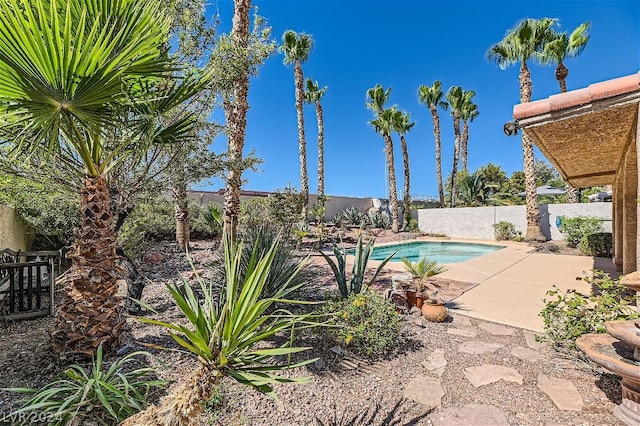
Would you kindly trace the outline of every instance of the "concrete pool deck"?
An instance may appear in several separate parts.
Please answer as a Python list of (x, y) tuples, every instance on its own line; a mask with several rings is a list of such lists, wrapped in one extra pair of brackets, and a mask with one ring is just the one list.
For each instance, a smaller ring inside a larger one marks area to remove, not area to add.
[[(613, 274), (615, 269), (611, 259), (580, 256), (539, 253), (525, 243), (499, 242), (485, 240), (424, 238), (419, 240), (492, 244), (504, 245), (504, 249), (462, 262), (447, 265), (448, 271), (438, 276), (447, 279), (479, 284), (448, 303), (451, 312), (540, 332), (543, 331), (543, 320), (538, 314), (543, 309), (546, 293), (554, 285), (563, 291), (573, 289), (590, 294), (591, 286), (585, 282), (575, 279), (594, 269), (601, 269)], [(402, 262), (388, 262), (386, 269), (405, 272)]]

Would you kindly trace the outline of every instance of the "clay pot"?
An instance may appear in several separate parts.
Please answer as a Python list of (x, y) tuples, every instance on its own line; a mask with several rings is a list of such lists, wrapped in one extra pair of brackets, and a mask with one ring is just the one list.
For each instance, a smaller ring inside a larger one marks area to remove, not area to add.
[(406, 297), (410, 307), (416, 306), (417, 300), (416, 295), (416, 291), (408, 290), (406, 292)]
[(425, 298), (423, 293), (419, 292), (417, 292), (415, 298), (416, 296), (416, 301), (415, 305), (417, 308), (421, 308), (423, 305)]
[(447, 317), (447, 310), (443, 302), (437, 302), (429, 300), (425, 300), (421, 308), (422, 314), (424, 318), (432, 322), (444, 322)]

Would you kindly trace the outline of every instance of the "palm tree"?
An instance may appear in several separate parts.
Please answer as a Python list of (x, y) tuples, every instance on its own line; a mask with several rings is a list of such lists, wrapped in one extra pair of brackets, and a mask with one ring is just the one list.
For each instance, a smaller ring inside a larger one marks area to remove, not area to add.
[(325, 202), (324, 173), (324, 128), (323, 111), (321, 101), (327, 89), (327, 87), (320, 88), (318, 82), (307, 78), (306, 85), (306, 90), (304, 94), (305, 102), (315, 104), (318, 127), (318, 138), (317, 142), (318, 146), (318, 183), (317, 196), (318, 204), (321, 209), (324, 208)]
[[(569, 35), (565, 32), (561, 32), (551, 31), (549, 38), (543, 49), (542, 62), (546, 64), (556, 64), (555, 75), (558, 81), (561, 93), (567, 92), (566, 79), (569, 73), (568, 69), (564, 64), (565, 59), (577, 57), (581, 54), (589, 40), (589, 30), (592, 23), (586, 22), (579, 26)], [(567, 203), (579, 203), (579, 191), (571, 185), (567, 183), (566, 196)]]
[(410, 122), (410, 113), (406, 113), (401, 111), (396, 111), (393, 120), (393, 128), (400, 136), (403, 159), (404, 181), (404, 188), (403, 197), (404, 201), (403, 216), (403, 226), (406, 230), (411, 219), (410, 205), (411, 201), (410, 192), (410, 173), (408, 149), (405, 137), (405, 134), (411, 130), (415, 126), (415, 122)]
[(34, 153), (61, 159), (60, 165), (74, 172), (81, 190), (81, 221), (74, 245), (68, 256), (72, 261), (72, 268), (56, 318), (56, 329), (51, 335), (54, 350), (62, 356), (93, 354), (101, 344), (106, 351), (113, 350), (119, 343), (125, 322), (121, 300), (117, 295), (116, 240), (110, 207), (110, 196), (106, 180), (107, 173), (133, 150), (143, 149), (151, 142), (176, 140), (179, 135), (171, 133), (179, 129), (188, 130), (193, 117), (188, 115), (172, 125), (172, 129), (157, 131), (157, 115), (149, 116), (153, 109), (163, 107), (167, 111), (186, 100), (201, 87), (194, 83), (156, 85), (157, 81), (165, 81), (172, 67), (164, 53), (170, 25), (158, 1), (116, 0), (101, 3), (91, 0), (31, 1), (28, 14), (16, 0), (0, 2), (0, 31), (5, 39), (0, 45), (0, 110), (2, 137), (15, 145), (15, 152), (22, 154)]
[(462, 170), (467, 171), (468, 148), (469, 130), (469, 123), (479, 116), (478, 106), (470, 99), (465, 99), (465, 102), (462, 107), (461, 112), (461, 118), (463, 122), (463, 126), (461, 138), (461, 156)]
[(460, 121), (462, 112), (464, 105), (470, 102), (471, 98), (475, 95), (475, 91), (465, 91), (459, 86), (452, 86), (449, 90), (446, 96), (450, 107), (451, 107), (451, 114), (453, 118), (453, 124), (455, 137), (453, 163), (451, 178), (450, 207), (454, 207), (456, 199), (456, 176), (458, 168), (458, 162), (460, 154), (461, 142)]
[[(539, 60), (541, 51), (548, 36), (549, 29), (553, 26), (556, 20), (549, 18), (537, 19), (526, 19), (518, 23), (516, 27), (508, 31), (504, 38), (499, 42), (491, 47), (487, 55), (488, 59), (495, 61), (503, 69), (512, 64), (520, 63), (519, 77), (520, 93), (520, 103), (526, 103), (531, 101), (532, 89), (532, 83), (527, 61), (533, 58)], [(531, 241), (542, 241), (546, 240), (540, 226), (540, 216), (536, 193), (533, 142), (526, 132), (522, 132), (522, 140), (524, 171), (526, 178), (526, 201), (527, 231), (524, 240)]]
[(307, 61), (310, 52), (312, 47), (312, 38), (308, 35), (304, 33), (298, 34), (291, 30), (286, 30), (282, 37), (282, 44), (278, 49), (285, 55), (284, 60), (285, 65), (294, 65), (295, 95), (295, 105), (297, 113), (298, 136), (300, 167), (301, 193), (304, 199), (302, 215), (306, 222), (308, 208), (309, 190), (307, 166), (306, 144), (303, 112), (304, 90), (304, 78), (301, 64)]
[(393, 149), (393, 143), (391, 135), (393, 130), (394, 116), (396, 112), (396, 108), (384, 108), (391, 92), (391, 88), (385, 90), (379, 83), (373, 88), (367, 90), (367, 99), (366, 106), (375, 113), (376, 118), (369, 123), (373, 125), (376, 132), (383, 136), (385, 143), (385, 154), (386, 158), (389, 188), (389, 207), (391, 211), (392, 227), (392, 231), (395, 233), (399, 232), (399, 228), (397, 196), (396, 182)]
[(436, 155), (436, 169), (440, 207), (444, 207), (444, 192), (442, 176), (441, 157), (441, 137), (438, 108), (441, 108), (447, 111), (448, 103), (442, 100), (444, 94), (441, 88), (442, 86), (440, 81), (435, 81), (432, 86), (421, 85), (418, 90), (419, 101), (427, 106), (430, 110), (432, 116)]

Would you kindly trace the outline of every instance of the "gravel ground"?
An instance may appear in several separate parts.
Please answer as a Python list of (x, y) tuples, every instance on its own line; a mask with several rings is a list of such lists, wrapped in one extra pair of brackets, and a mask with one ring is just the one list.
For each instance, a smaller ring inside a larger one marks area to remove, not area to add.
[[(565, 358), (545, 347), (539, 350), (542, 361), (524, 362), (511, 354), (513, 347), (528, 347), (523, 329), (514, 329), (513, 335), (494, 335), (480, 328), (482, 321), (461, 317), (449, 318), (448, 322), (440, 324), (423, 322), (419, 316), (407, 315), (402, 322), (403, 343), (399, 351), (387, 360), (369, 363), (349, 355), (339, 355), (329, 350), (312, 334), (302, 335), (299, 343), (315, 347), (304, 356), (321, 358), (317, 363), (283, 374), (311, 379), (307, 385), (276, 385), (277, 401), (225, 379), (220, 393), (196, 423), (202, 425), (329, 425), (340, 424), (431, 425), (433, 416), (445, 409), (473, 403), (493, 405), (500, 408), (511, 425), (617, 425), (621, 424), (611, 413), (616, 404), (620, 403), (620, 390), (616, 376), (596, 370), (577, 358)], [(0, 387), (42, 386), (61, 369), (47, 354), (47, 328), (51, 326), (52, 318), (0, 324)], [(170, 244), (158, 244), (151, 250), (163, 253), (164, 259), (158, 263), (141, 262), (140, 271), (150, 279), (144, 291), (143, 300), (157, 309), (164, 318), (179, 318), (177, 310), (171, 303), (163, 283), (176, 278), (178, 273), (191, 270), (185, 258)], [(560, 411), (546, 395), (538, 389), (537, 378), (540, 373), (572, 381), (583, 399), (583, 411)], [(433, 409), (403, 398), (406, 386), (417, 375), (438, 377), (445, 394), (441, 401), (441, 407)], [(523, 377), (523, 384), (503, 380), (476, 388), (465, 377), (463, 369), (483, 364), (495, 364), (515, 368)], [(164, 330), (130, 318), (131, 334), (127, 343), (138, 348), (153, 345), (177, 348)], [(161, 368), (158, 375), (173, 382), (188, 374), (195, 366), (195, 362), (181, 352), (150, 349), (171, 368)], [(312, 268), (315, 278), (307, 290), (314, 297), (335, 287), (330, 269), (317, 264)], [(465, 340), (503, 344), (494, 354), (471, 354), (460, 352), (459, 347)], [(214, 257), (211, 243), (196, 242), (192, 252), (196, 268), (201, 268)], [(441, 376), (422, 365), (434, 351), (442, 351), (447, 362)], [(15, 395), (0, 390), (0, 425), (3, 412), (18, 400)], [(470, 331), (477, 336), (468, 337), (450, 333), (453, 329)], [(378, 242), (399, 238), (382, 233), (376, 237)]]

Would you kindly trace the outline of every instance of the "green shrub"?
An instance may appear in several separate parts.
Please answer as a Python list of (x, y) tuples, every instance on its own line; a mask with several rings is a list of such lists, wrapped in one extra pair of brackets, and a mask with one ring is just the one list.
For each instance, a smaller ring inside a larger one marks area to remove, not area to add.
[(222, 233), (223, 225), (224, 221), (223, 216), (224, 214), (223, 207), (218, 204), (214, 203), (210, 203), (206, 206), (204, 206), (202, 218), (209, 227), (212, 235), (216, 236), (220, 236)]
[(545, 336), (557, 346), (571, 348), (575, 347), (575, 339), (586, 333), (605, 333), (604, 321), (621, 320), (630, 320), (640, 317), (640, 314), (633, 307), (629, 306), (634, 300), (640, 301), (638, 297), (629, 293), (629, 289), (603, 272), (593, 270), (593, 278), (587, 277), (582, 278), (596, 290), (594, 295), (586, 296), (574, 290), (570, 290), (565, 293), (554, 287), (547, 292), (547, 296), (557, 297), (553, 300), (544, 299), (545, 306), (540, 315), (544, 321)]
[(611, 257), (611, 251), (613, 247), (613, 238), (612, 233), (606, 232), (602, 232), (583, 236), (580, 241), (579, 247), (581, 252), (586, 255), (590, 256), (607, 257)]
[(265, 223), (274, 224), (275, 222), (270, 214), (270, 202), (268, 198), (256, 197), (252, 197), (245, 200), (242, 200), (240, 204), (240, 210), (238, 218), (238, 224), (240, 229), (251, 228), (256, 228)]
[(395, 305), (383, 299), (383, 297), (371, 291), (360, 293), (353, 293), (347, 298), (338, 297), (329, 301), (322, 309), (322, 313), (334, 313), (328, 323), (335, 326), (323, 329), (331, 339), (335, 340), (352, 352), (368, 358), (379, 358), (387, 355), (398, 346), (400, 325)]
[(582, 238), (591, 234), (603, 232), (602, 222), (600, 218), (581, 216), (570, 218), (562, 217), (559, 229), (565, 238), (567, 245), (574, 248), (578, 246)]
[(495, 235), (495, 239), (498, 241), (504, 241), (513, 240), (517, 237), (517, 233), (514, 224), (510, 222), (506, 221), (501, 221), (492, 225), (494, 229)]
[(145, 352), (131, 353), (116, 361), (107, 369), (102, 360), (102, 347), (100, 346), (90, 371), (86, 371), (82, 366), (75, 364), (70, 366), (62, 373), (62, 377), (46, 385), (42, 389), (20, 388), (3, 389), (9, 391), (33, 395), (28, 399), (22, 401), (22, 407), (8, 415), (17, 418), (20, 414), (28, 416), (32, 414), (40, 418), (43, 414), (50, 418), (49, 425), (65, 425), (75, 418), (81, 419), (81, 424), (97, 421), (101, 424), (116, 424), (145, 408), (148, 393), (152, 388), (166, 386), (167, 382), (162, 380), (148, 380), (147, 376), (154, 372), (152, 368), (139, 365), (138, 355), (150, 355)]

